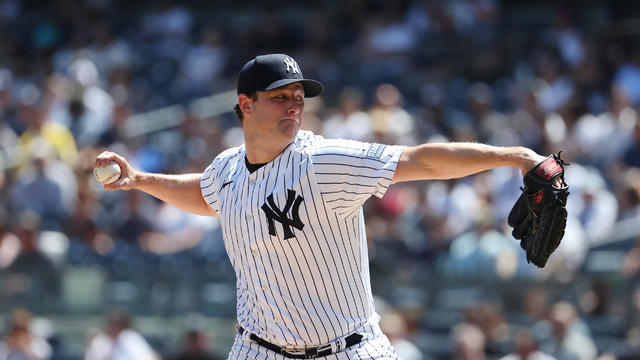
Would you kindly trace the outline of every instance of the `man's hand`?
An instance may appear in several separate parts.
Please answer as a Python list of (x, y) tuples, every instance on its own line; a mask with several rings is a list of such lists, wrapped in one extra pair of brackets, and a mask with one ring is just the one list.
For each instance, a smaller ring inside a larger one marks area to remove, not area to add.
[(96, 157), (95, 163), (95, 167), (103, 167), (107, 165), (112, 161), (115, 161), (121, 167), (122, 174), (118, 180), (110, 184), (104, 184), (104, 190), (129, 190), (135, 188), (138, 171), (132, 167), (124, 157), (109, 151), (105, 151)]
[[(523, 178), (524, 182), (523, 192), (509, 213), (508, 222), (513, 229), (512, 235), (521, 242), (521, 246), (526, 252), (527, 260), (539, 267), (544, 267), (549, 256), (558, 246), (564, 234), (567, 219), (566, 202), (569, 194), (568, 187), (564, 180), (564, 166), (568, 165), (557, 154), (553, 154), (536, 164), (525, 173)], [(523, 164), (523, 171), (529, 165)]]
[[(523, 159), (520, 168), (523, 178), (534, 168), (539, 164), (546, 160), (547, 157), (538, 154), (534, 151), (530, 149), (526, 149), (525, 154), (526, 155)], [(554, 177), (552, 183), (555, 188), (559, 189), (563, 187), (563, 185), (561, 177)]]

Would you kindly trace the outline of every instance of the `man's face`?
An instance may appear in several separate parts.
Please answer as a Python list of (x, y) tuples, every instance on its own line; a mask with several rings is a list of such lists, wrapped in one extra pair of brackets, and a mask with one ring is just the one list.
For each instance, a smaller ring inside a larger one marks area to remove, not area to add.
[(244, 126), (245, 136), (258, 137), (264, 142), (281, 141), (288, 143), (294, 139), (301, 125), (304, 111), (304, 91), (301, 83), (294, 83), (283, 87), (272, 90), (262, 92), (262, 91), (257, 92), (257, 101), (252, 101), (251, 108), (251, 115), (244, 120)]

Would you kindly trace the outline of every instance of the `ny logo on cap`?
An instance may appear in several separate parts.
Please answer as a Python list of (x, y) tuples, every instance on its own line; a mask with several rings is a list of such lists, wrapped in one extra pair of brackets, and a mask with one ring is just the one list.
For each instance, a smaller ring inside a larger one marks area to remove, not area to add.
[[(285, 65), (286, 63), (286, 70), (287, 72), (292, 72), (293, 74), (300, 73), (300, 71), (298, 67), (298, 65), (295, 61), (295, 60), (289, 57), (285, 57), (284, 60)], [(290, 70), (291, 67), (291, 71)]]

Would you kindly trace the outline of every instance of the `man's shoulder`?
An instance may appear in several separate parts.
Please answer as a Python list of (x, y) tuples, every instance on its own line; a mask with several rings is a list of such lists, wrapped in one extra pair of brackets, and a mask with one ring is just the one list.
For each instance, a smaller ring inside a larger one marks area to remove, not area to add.
[(327, 153), (335, 153), (348, 152), (353, 149), (361, 149), (364, 143), (358, 141), (345, 139), (333, 139), (325, 138), (321, 135), (317, 135), (310, 131), (300, 131), (296, 139), (296, 147), (299, 151), (303, 151), (311, 155)]
[(230, 161), (236, 158), (241, 158), (240, 154), (241, 155), (244, 154), (244, 145), (243, 145), (241, 146), (240, 146), (229, 148), (225, 150), (220, 153), (215, 157), (214, 162), (223, 162)]
[(208, 179), (211, 175), (218, 176), (224, 176), (225, 173), (229, 171), (229, 169), (236, 168), (238, 164), (240, 159), (244, 159), (244, 156), (241, 155), (244, 154), (244, 146), (240, 146), (227, 149), (219, 153), (206, 168), (203, 173), (203, 179)]
[(313, 151), (324, 139), (322, 136), (316, 134), (311, 131), (306, 131), (301, 130), (297, 134), (293, 142), (292, 150), (295, 152), (308, 155), (312, 155)]
[(313, 157), (320, 156), (332, 155), (375, 160), (381, 160), (386, 155), (396, 153), (402, 150), (405, 146), (390, 145), (372, 142), (366, 142), (349, 139), (331, 139), (320, 136), (308, 131), (301, 131), (296, 138), (296, 150)]
[(300, 130), (297, 134), (295, 138), (294, 143), (297, 147), (302, 146), (319, 143), (317, 142), (321, 141), (325, 139), (320, 135), (318, 135), (311, 131), (304, 130)]

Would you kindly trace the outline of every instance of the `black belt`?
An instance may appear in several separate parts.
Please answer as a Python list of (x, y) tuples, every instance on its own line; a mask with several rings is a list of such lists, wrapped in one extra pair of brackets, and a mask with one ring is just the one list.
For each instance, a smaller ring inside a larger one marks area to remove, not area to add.
[[(308, 348), (298, 351), (289, 351), (277, 345), (263, 339), (252, 333), (250, 335), (250, 339), (254, 341), (261, 346), (289, 358), (310, 359), (327, 356), (333, 353), (331, 346), (331, 344), (322, 345), (314, 348)], [(345, 344), (345, 349), (361, 342), (363, 338), (363, 335), (357, 333), (353, 333), (344, 338)], [(240, 326), (235, 326), (241, 336), (244, 332), (244, 328)]]

